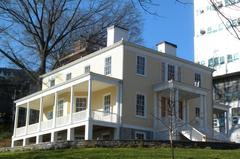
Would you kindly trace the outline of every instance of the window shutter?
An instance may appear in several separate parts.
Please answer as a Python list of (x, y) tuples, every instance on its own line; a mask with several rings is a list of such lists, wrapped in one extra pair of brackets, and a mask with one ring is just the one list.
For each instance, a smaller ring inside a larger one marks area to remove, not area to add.
[(161, 81), (162, 79), (162, 82), (165, 82), (165, 64), (166, 63), (162, 62), (162, 70), (161, 71), (162, 77)]
[(181, 67), (178, 67), (178, 81), (181, 82)]

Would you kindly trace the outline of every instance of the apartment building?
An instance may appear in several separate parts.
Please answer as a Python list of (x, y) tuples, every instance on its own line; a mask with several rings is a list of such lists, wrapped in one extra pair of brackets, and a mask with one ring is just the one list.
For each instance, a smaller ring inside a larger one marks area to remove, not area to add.
[(240, 122), (240, 85), (239, 81), (240, 65), (240, 48), (239, 44), (240, 42), (238, 37), (240, 34), (239, 30), (240, 22), (239, 9), (240, 5), (239, 0), (201, 0), (203, 1), (195, 0), (194, 3), (194, 23), (195, 33), (194, 38), (195, 58), (195, 62), (213, 69), (215, 70), (213, 73), (214, 78), (213, 82), (214, 102), (214, 125), (216, 131), (225, 133), (230, 140), (234, 142), (240, 142), (240, 128), (239, 130)]
[[(162, 139), (169, 139), (169, 133), (168, 129), (170, 118), (170, 108), (173, 108), (175, 131), (175, 139), (182, 140), (205, 141), (212, 138), (212, 69), (194, 63), (177, 57), (176, 52), (177, 46), (168, 42), (162, 42), (157, 45), (157, 50), (150, 49), (127, 41), (128, 35), (127, 30), (115, 26), (108, 28), (107, 43), (107, 47), (85, 56), (41, 76), (42, 80), (42, 90), (31, 95), (17, 100), (16, 103), (16, 109), (14, 131), (12, 138), (12, 146), (20, 145), (37, 144), (43, 142), (53, 142), (61, 140), (94, 140), (143, 139), (147, 140)], [(27, 109), (25, 126), (18, 126), (19, 107)], [(37, 110), (40, 114), (34, 117), (30, 115), (32, 109)], [(38, 118), (37, 122), (33, 122), (32, 118)]]

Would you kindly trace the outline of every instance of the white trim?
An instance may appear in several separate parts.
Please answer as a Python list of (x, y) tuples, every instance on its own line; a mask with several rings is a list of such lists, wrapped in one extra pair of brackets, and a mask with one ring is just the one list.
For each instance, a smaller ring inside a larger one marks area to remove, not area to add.
[(143, 140), (146, 140), (146, 132), (139, 131), (135, 131), (135, 137), (134, 135), (135, 140), (137, 140), (136, 135), (138, 134), (142, 134), (143, 136)]
[[(148, 76), (147, 75), (147, 57), (144, 55), (142, 55), (136, 54), (135, 61), (135, 71), (136, 75), (144, 77)], [(138, 57), (143, 57), (145, 59), (144, 63), (145, 61), (144, 66), (144, 74), (141, 74), (137, 73), (137, 59)]]
[[(147, 117), (147, 97), (144, 93), (136, 92), (135, 99), (135, 115), (137, 118), (141, 118), (146, 119)], [(137, 108), (136, 110), (137, 102), (137, 95), (141, 95), (144, 96), (144, 116), (137, 115)]]

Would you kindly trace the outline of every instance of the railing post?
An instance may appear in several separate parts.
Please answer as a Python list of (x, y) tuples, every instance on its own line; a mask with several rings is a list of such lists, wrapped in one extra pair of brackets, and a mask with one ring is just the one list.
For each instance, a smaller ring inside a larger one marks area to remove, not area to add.
[(40, 102), (39, 115), (39, 120), (38, 131), (41, 131), (41, 125), (43, 113), (43, 97), (40, 97)]
[(52, 127), (55, 128), (56, 126), (56, 119), (57, 111), (57, 107), (58, 97), (57, 92), (55, 92), (54, 97), (54, 101), (53, 114), (53, 123)]
[(91, 102), (92, 88), (92, 80), (90, 76), (90, 79), (88, 81), (88, 91), (87, 106), (87, 119), (89, 120), (91, 117)]
[(29, 124), (29, 120), (30, 108), (30, 104), (31, 103), (27, 102), (27, 110), (26, 117), (25, 130), (25, 134), (27, 134)]
[(71, 86), (70, 91), (70, 108), (69, 121), (70, 125), (72, 122), (72, 120), (73, 116), (72, 118), (73, 114), (74, 100), (74, 90), (73, 86)]

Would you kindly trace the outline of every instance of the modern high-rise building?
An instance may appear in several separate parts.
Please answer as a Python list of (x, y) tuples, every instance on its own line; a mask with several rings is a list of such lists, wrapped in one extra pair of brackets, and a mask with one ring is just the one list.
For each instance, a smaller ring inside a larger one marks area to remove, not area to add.
[(224, 132), (228, 134), (230, 140), (240, 142), (240, 68), (240, 0), (194, 0), (194, 27), (195, 31), (194, 40), (195, 62), (209, 67), (215, 70), (213, 74), (214, 104), (214, 123), (216, 131)]

